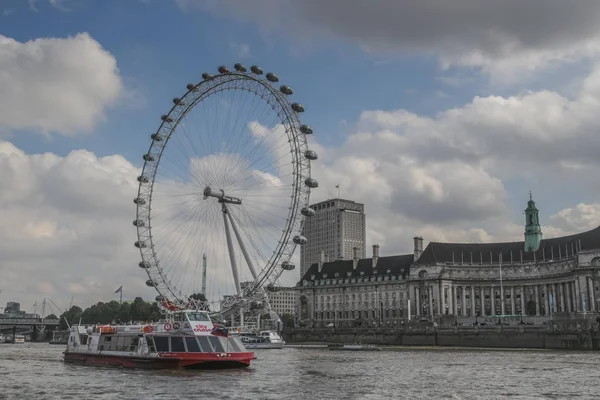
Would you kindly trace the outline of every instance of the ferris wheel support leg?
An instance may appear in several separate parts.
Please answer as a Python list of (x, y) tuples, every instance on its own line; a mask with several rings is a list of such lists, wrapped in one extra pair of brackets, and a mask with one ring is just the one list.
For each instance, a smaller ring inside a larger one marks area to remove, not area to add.
[[(247, 251), (246, 247), (237, 228), (237, 226), (228, 210), (227, 214), (231, 225), (238, 242), (251, 273), (254, 279), (257, 279), (257, 275), (256, 270)], [(224, 205), (225, 207), (225, 202)]]
[(222, 203), (222, 208), (225, 227), (225, 231), (231, 264), (233, 276), (236, 288), (238, 295), (241, 294), (241, 290), (238, 273), (234, 250), (230, 231), (229, 226), (227, 220), (227, 215), (228, 211), (226, 203)]

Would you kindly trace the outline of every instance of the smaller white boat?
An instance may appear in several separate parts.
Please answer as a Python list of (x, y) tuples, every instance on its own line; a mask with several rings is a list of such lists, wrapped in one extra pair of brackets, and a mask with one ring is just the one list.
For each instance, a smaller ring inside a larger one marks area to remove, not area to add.
[(347, 351), (381, 351), (382, 349), (376, 345), (366, 344), (333, 344), (328, 346), (328, 350)]
[(25, 343), (25, 336), (21, 335), (15, 335), (14, 342), (15, 343)]
[(247, 349), (282, 349), (285, 343), (285, 342), (277, 332), (273, 331), (260, 331), (258, 334), (250, 332), (240, 333), (239, 337), (241, 341)]

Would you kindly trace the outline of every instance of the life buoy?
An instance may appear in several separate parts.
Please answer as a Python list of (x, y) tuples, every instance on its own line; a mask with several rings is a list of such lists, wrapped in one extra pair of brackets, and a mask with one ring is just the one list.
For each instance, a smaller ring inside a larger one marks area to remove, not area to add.
[(164, 328), (166, 331), (170, 331), (172, 329), (172, 325), (170, 323), (166, 323), (164, 324)]
[(143, 328), (143, 332), (146, 333), (151, 333), (153, 331), (153, 327), (151, 326), (146, 326)]
[(180, 324), (178, 322), (174, 322), (176, 323), (173, 323), (173, 329), (177, 330), (180, 329)]

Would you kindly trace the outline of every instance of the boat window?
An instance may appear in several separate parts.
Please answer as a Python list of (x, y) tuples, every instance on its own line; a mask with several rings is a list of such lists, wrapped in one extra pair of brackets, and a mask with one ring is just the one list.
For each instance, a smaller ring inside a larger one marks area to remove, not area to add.
[(139, 337), (134, 337), (133, 339), (132, 337), (131, 344), (129, 350), (130, 352), (136, 351), (137, 348), (139, 343)]
[(146, 339), (148, 347), (148, 349), (150, 352), (154, 352), (156, 351), (153, 338), (152, 336), (147, 336)]
[(200, 346), (199, 345), (195, 337), (186, 337), (185, 339), (188, 351), (189, 352), (201, 352)]
[(238, 339), (234, 337), (228, 337), (227, 339), (229, 343), (229, 351), (238, 352), (244, 351), (240, 345), (239, 339)]
[(207, 336), (198, 336), (197, 338), (199, 342), (201, 348), (203, 352), (213, 352), (212, 346), (211, 345), (209, 341)]
[(168, 352), (169, 350), (169, 338), (165, 336), (155, 336), (154, 338), (156, 349), (156, 351), (161, 352)]
[(221, 341), (220, 342), (220, 337), (213, 336), (209, 336), (208, 338), (212, 345), (215, 352), (225, 352), (225, 349)]
[(210, 319), (206, 313), (197, 312), (195, 313), (189, 312), (188, 314), (187, 312), (188, 319), (191, 321), (210, 321)]
[(175, 336), (171, 337), (170, 336), (171, 342), (171, 351), (174, 352), (185, 352), (184, 339), (183, 337)]

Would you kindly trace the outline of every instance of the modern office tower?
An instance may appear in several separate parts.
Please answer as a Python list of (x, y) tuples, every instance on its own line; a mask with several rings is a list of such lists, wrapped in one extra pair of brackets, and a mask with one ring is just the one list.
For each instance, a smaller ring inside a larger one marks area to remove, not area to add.
[(304, 224), (304, 236), (308, 239), (307, 243), (300, 248), (300, 277), (304, 274), (312, 264), (319, 262), (319, 253), (324, 250), (326, 260), (331, 261), (342, 259), (353, 259), (353, 247), (358, 247), (358, 256), (363, 259), (365, 255), (366, 218), (364, 212), (364, 205), (350, 200), (335, 198), (314, 204), (309, 206), (315, 210), (315, 216), (307, 217)]

